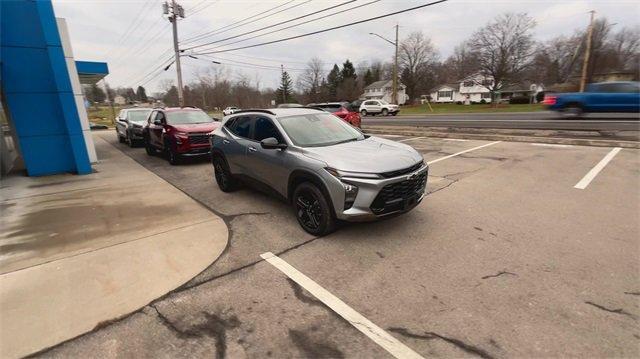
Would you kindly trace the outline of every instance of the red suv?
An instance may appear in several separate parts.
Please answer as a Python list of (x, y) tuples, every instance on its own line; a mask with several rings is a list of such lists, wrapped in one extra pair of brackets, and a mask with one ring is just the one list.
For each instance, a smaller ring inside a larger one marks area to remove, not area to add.
[(311, 107), (318, 108), (331, 113), (336, 116), (342, 119), (353, 126), (361, 129), (361, 118), (357, 108), (354, 110), (350, 103), (346, 102), (332, 102), (330, 103), (326, 103), (308, 104), (307, 107)]
[(152, 156), (158, 152), (164, 153), (172, 165), (178, 165), (183, 156), (190, 156), (205, 155), (210, 153), (209, 133), (220, 126), (220, 122), (217, 122), (199, 108), (170, 108), (154, 109), (149, 115), (143, 134), (146, 153)]

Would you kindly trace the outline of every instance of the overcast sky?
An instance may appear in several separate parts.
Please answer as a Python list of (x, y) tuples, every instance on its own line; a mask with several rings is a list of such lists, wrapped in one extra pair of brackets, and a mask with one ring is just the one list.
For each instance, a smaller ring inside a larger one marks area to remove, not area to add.
[[(540, 41), (564, 34), (568, 35), (588, 24), (588, 11), (594, 9), (597, 17), (606, 17), (618, 29), (625, 26), (640, 26), (640, 1), (622, 0), (582, 0), (570, 1), (522, 0), (451, 0), (443, 3), (402, 14), (317, 35), (265, 46), (211, 55), (227, 65), (212, 65), (203, 58), (182, 58), (185, 85), (209, 66), (223, 66), (233, 79), (243, 74), (262, 87), (277, 87), (280, 74), (279, 67), (282, 63), (295, 79), (310, 58), (316, 56), (322, 59), (328, 69), (335, 63), (341, 64), (347, 58), (356, 64), (376, 59), (389, 61), (394, 53), (392, 45), (368, 34), (374, 32), (393, 40), (395, 23), (400, 24), (400, 38), (414, 31), (422, 31), (429, 36), (437, 48), (442, 59), (450, 55), (454, 47), (498, 14), (504, 12), (526, 12), (536, 20), (535, 37)], [(66, 18), (76, 60), (108, 61), (110, 72), (107, 80), (112, 87), (123, 86), (135, 87), (144, 83), (148, 93), (156, 92), (162, 79), (175, 79), (175, 68), (162, 72), (162, 65), (172, 54), (172, 39), (170, 22), (162, 17), (161, 0), (116, 1), (78, 0), (53, 0), (56, 16)], [(186, 11), (186, 18), (178, 22), (181, 48), (219, 40), (343, 3), (349, 0), (302, 0), (254, 1), (226, 0), (183, 0), (179, 2)], [(431, 2), (408, 0), (383, 0), (320, 20), (228, 46), (221, 46), (217, 50), (259, 43), (310, 32), (396, 11)], [(248, 35), (194, 50), (218, 46), (367, 3), (373, 0), (358, 0), (319, 14)], [(284, 9), (286, 11), (261, 19), (257, 17), (236, 27), (221, 30), (209, 37), (187, 41), (195, 36), (216, 30), (272, 8), (283, 5), (261, 17)]]

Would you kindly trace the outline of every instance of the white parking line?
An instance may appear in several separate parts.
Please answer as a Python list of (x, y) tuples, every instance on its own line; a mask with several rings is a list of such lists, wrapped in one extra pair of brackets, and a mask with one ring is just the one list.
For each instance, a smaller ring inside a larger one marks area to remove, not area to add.
[(398, 141), (398, 142), (402, 142), (414, 140), (425, 138), (426, 137), (413, 137), (415, 138), (410, 138)]
[(540, 143), (532, 143), (530, 144), (534, 146), (547, 147), (553, 147), (564, 148), (573, 147), (573, 145), (554, 144)]
[(384, 135), (379, 135), (377, 136), (386, 137), (394, 138), (401, 137), (405, 137), (401, 135), (389, 134), (382, 134)]
[(494, 145), (503, 141), (496, 141), (490, 143), (479, 146), (466, 150), (459, 152), (443, 157), (427, 162), (429, 165), (450, 158), (466, 153), (479, 149), (493, 145)]
[(594, 167), (573, 187), (579, 189), (585, 189), (590, 183), (599, 173), (615, 156), (619, 151), (620, 153), (621, 148), (618, 147), (614, 148)]
[(396, 358), (424, 358), (417, 353), (360, 314), (315, 282), (280, 258), (269, 252), (261, 254), (262, 258), (282, 272), (287, 276), (305, 289), (364, 334), (387, 351)]
[(443, 140), (448, 141), (465, 142), (469, 141), (466, 139), (460, 139), (446, 138), (442, 138)]

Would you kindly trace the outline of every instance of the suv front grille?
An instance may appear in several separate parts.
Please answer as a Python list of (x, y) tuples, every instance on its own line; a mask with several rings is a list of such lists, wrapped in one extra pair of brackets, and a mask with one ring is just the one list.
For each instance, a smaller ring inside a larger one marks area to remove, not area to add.
[(379, 215), (403, 210), (412, 207), (423, 193), (424, 193), (428, 176), (428, 172), (426, 171), (409, 179), (384, 186), (380, 191), (372, 203), (370, 207), (373, 213)]
[(386, 178), (391, 178), (396, 177), (414, 172), (415, 171), (422, 167), (424, 163), (424, 161), (420, 161), (419, 163), (410, 167), (403, 169), (392, 171), (381, 173), (380, 175)]
[(207, 134), (193, 134), (189, 135), (189, 142), (192, 144), (208, 144), (209, 142), (209, 135)]

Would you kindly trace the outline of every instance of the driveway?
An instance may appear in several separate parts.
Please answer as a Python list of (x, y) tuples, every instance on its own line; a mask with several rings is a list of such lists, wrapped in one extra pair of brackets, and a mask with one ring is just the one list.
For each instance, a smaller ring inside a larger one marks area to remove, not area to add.
[(146, 156), (143, 149), (131, 149), (119, 144), (113, 132), (102, 136), (137, 161), (223, 218), (230, 230), (229, 247), (217, 262), (180, 290), (158, 300), (134, 314), (42, 353), (52, 357), (86, 356), (98, 353), (105, 357), (130, 356), (205, 357), (390, 357), (404, 352), (429, 357), (639, 357), (640, 271), (640, 206), (640, 158), (638, 150), (539, 144), (386, 136), (414, 146), (431, 165), (426, 199), (410, 213), (380, 222), (345, 225), (333, 234), (317, 239), (301, 231), (288, 205), (254, 190), (246, 188), (231, 194), (220, 192), (212, 178), (214, 172), (206, 159), (172, 167), (164, 159)]

